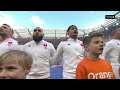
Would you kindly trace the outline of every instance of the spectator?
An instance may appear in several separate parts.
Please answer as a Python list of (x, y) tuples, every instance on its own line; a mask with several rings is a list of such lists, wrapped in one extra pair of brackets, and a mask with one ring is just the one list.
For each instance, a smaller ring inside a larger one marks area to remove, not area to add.
[(11, 50), (5, 53), (0, 56), (0, 79), (26, 79), (26, 75), (30, 72), (31, 66), (33, 62), (32, 57), (27, 53), (22, 51), (16, 50)]

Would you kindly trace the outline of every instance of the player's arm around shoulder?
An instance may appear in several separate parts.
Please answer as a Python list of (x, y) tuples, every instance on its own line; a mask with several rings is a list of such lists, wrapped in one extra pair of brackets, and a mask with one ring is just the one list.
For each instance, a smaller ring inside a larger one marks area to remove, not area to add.
[(53, 57), (56, 51), (54, 45), (52, 43), (48, 43), (48, 46), (49, 44), (51, 55), (50, 53), (51, 57)]
[(57, 64), (62, 61), (62, 57), (63, 49), (62, 51), (63, 47), (63, 42), (62, 42), (58, 45), (57, 50), (55, 50), (53, 57), (51, 59), (50, 64), (51, 66), (55, 64)]

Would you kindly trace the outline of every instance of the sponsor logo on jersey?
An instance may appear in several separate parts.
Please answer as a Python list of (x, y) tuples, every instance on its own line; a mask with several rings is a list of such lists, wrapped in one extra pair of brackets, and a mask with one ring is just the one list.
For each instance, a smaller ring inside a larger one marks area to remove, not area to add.
[(89, 78), (87, 79), (112, 79), (113, 76), (113, 72), (105, 72), (93, 73), (91, 73), (93, 72), (89, 73), (87, 77)]
[(43, 45), (46, 50), (47, 48), (47, 44), (45, 44)]

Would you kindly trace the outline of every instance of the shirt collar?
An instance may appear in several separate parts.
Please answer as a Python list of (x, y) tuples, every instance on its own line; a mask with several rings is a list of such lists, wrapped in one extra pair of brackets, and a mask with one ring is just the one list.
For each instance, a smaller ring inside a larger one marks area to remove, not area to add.
[(78, 39), (74, 40), (73, 38), (69, 38), (68, 41), (74, 41), (74, 42), (78, 41)]

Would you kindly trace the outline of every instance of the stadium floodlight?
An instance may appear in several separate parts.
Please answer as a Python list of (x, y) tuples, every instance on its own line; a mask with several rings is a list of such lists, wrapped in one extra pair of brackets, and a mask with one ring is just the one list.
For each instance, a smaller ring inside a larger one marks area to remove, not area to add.
[(107, 30), (108, 30), (108, 28), (104, 28)]
[(115, 26), (114, 24), (113, 26)]
[(116, 24), (117, 25), (119, 25), (118, 21)]

